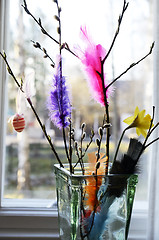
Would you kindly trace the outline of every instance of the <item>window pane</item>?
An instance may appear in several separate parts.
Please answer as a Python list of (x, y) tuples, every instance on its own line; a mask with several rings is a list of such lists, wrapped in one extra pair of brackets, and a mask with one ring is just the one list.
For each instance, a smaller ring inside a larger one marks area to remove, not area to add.
[[(4, 199), (51, 199), (55, 199), (55, 180), (53, 174), (53, 166), (56, 160), (30, 108), (26, 105), (25, 100), (17, 91), (17, 87), (13, 79), (9, 78), (8, 83), (8, 119), (19, 112), (24, 114), (26, 125), (25, 130), (21, 133), (12, 132), (8, 123), (6, 142), (6, 154), (5, 177)], [(36, 110), (46, 127), (49, 134), (52, 138), (59, 155), (63, 162), (66, 160), (61, 132), (50, 122), (46, 108), (46, 101), (52, 78), (55, 71), (50, 65), (50, 60), (43, 58), (43, 53), (38, 49), (33, 47), (31, 40), (40, 43), (42, 48), (46, 48), (52, 59), (56, 62), (58, 51), (58, 45), (41, 33), (40, 29), (32, 19), (23, 11), (20, 0), (15, 0), (10, 2), (10, 19), (9, 51), (8, 57), (13, 70), (19, 81), (25, 77), (31, 82), (31, 90), (34, 94), (32, 100)], [(103, 45), (108, 50), (117, 27), (117, 20), (122, 8), (123, 1), (115, 0), (111, 0), (107, 1), (103, 0), (99, 2), (90, 0), (82, 0), (80, 1), (68, 0), (66, 1), (61, 1), (62, 11), (62, 32), (63, 42), (68, 42), (70, 49), (75, 50), (74, 46), (80, 45), (79, 34), (81, 25), (86, 25), (90, 32), (94, 41)], [(113, 53), (108, 59), (105, 65), (106, 77), (109, 81), (118, 76), (133, 63), (137, 61), (147, 53), (152, 42), (152, 23), (151, 2), (144, 0), (136, 0), (131, 3), (126, 13), (121, 27), (121, 31), (114, 47)], [(150, 57), (138, 65), (118, 80), (111, 90), (110, 104), (110, 115), (113, 128), (111, 139), (111, 157), (113, 160), (114, 149), (125, 126), (123, 120), (128, 116), (132, 115), (137, 105), (141, 109), (145, 108), (151, 115), (152, 66), (152, 57)], [(73, 124), (76, 129), (76, 138), (79, 139), (80, 126), (83, 121), (87, 123), (87, 132), (86, 145), (89, 140), (89, 135), (92, 127), (97, 135), (98, 127), (101, 125), (104, 112), (100, 105), (93, 101), (88, 89), (85, 75), (78, 60), (74, 56), (63, 50), (63, 72), (71, 85), (73, 112)], [(37, 19), (40, 17), (43, 25), (51, 35), (58, 39), (57, 30), (57, 21), (52, 18), (56, 13), (56, 8), (54, 3), (49, 0), (41, 1), (43, 0), (27, 0), (29, 10), (35, 15)], [(147, 151), (143, 157), (144, 163), (141, 163), (141, 176), (139, 182), (137, 196), (137, 200), (143, 200), (147, 199), (148, 173), (148, 155)], [(128, 143), (128, 137), (132, 136), (136, 136), (134, 131), (128, 131), (120, 150), (122, 155), (126, 150)], [(94, 144), (90, 151), (94, 150)]]
[[(8, 124), (6, 143), (6, 162), (5, 185), (4, 198), (8, 199), (13, 198), (23, 199), (27, 198), (36, 199), (55, 199), (55, 180), (53, 176), (53, 166), (55, 162), (54, 156), (36, 120), (34, 115), (29, 107), (27, 106), (25, 98), (19, 94), (17, 87), (12, 78), (9, 78), (8, 83), (8, 120), (17, 113), (22, 113), (24, 116), (26, 124), (26, 128), (23, 132), (19, 133), (11, 129), (11, 125)], [(35, 24), (24, 11), (21, 5), (23, 1), (16, 0), (14, 1), (10, 1), (10, 19), (9, 51), (8, 56), (9, 60), (15, 75), (20, 82), (22, 78), (29, 79), (34, 96), (32, 100), (36, 110), (38, 113), (42, 121), (46, 126), (51, 137), (54, 138), (55, 132), (54, 130), (50, 128), (50, 122), (47, 117), (46, 104), (47, 88), (44, 86), (49, 86), (52, 75), (52, 69), (48, 60), (43, 60), (43, 54), (38, 50), (34, 48), (31, 40), (39, 41), (44, 48), (48, 43)], [(43, 24), (49, 29), (51, 29), (52, 34), (55, 35), (55, 27), (52, 27), (49, 21), (49, 12), (51, 17), (55, 10), (51, 1), (46, 1), (45, 5), (40, 1), (35, 1), (33, 4), (31, 1), (27, 1), (34, 14), (43, 18)], [(61, 151), (61, 155), (63, 155), (63, 150), (61, 146), (61, 143), (56, 141), (58, 151)], [(54, 43), (51, 51), (55, 52)], [(49, 6), (53, 9), (49, 11)]]

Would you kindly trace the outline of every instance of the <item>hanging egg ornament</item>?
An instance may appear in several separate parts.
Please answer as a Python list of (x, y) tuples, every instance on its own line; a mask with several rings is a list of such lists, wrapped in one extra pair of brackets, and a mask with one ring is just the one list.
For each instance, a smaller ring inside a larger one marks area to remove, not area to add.
[(13, 122), (13, 126), (15, 130), (15, 131), (20, 132), (22, 132), (24, 130), (25, 126), (25, 120), (23, 114), (17, 114), (15, 115), (14, 115), (13, 120), (12, 124)]

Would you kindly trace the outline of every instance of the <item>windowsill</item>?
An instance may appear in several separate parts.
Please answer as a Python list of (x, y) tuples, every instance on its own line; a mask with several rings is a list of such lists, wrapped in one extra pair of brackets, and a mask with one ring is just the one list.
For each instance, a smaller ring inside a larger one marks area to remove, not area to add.
[(147, 206), (148, 206), (147, 202), (138, 202), (134, 204), (134, 210), (133, 208), (131, 219), (129, 233), (128, 240), (146, 240), (147, 238), (147, 224), (148, 214), (148, 210)]
[[(3, 207), (0, 211), (0, 239), (30, 239), (59, 239), (58, 229), (58, 225), (57, 216), (58, 216), (56, 208), (46, 208), (32, 207), (28, 208), (16, 207)], [(138, 202), (134, 204), (134, 208), (130, 225), (129, 240), (145, 240), (146, 238), (147, 215), (148, 211), (146, 202)]]
[(21, 207), (15, 208), (11, 208), (3, 207), (0, 211), (0, 239), (4, 239), (8, 238), (12, 239), (16, 238), (17, 239), (37, 239), (35, 238), (42, 239), (59, 239), (58, 236), (59, 236), (58, 231), (58, 225), (57, 216), (58, 216), (56, 208), (52, 209), (42, 208), (19, 208)]
[(55, 199), (51, 200), (50, 198), (50, 200), (44, 199), (3, 199), (1, 204), (3, 208), (42, 208), (46, 209), (55, 208), (56, 206), (56, 201)]

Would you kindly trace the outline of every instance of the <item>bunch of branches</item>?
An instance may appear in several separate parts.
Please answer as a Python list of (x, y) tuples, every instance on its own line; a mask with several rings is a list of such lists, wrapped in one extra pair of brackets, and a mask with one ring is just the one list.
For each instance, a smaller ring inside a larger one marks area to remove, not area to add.
[[(152, 52), (153, 46), (154, 48), (154, 43), (152, 44), (148, 53), (140, 59), (133, 63), (124, 70), (120, 75), (115, 78), (105, 87), (104, 78), (104, 64), (110, 55), (112, 51), (116, 41), (118, 34), (119, 34), (124, 15), (128, 7), (129, 3), (125, 0), (124, 0), (122, 10), (118, 20), (117, 28), (116, 30), (109, 49), (107, 53), (103, 59), (101, 59), (101, 71), (102, 72), (98, 73), (101, 79), (103, 88), (104, 98), (105, 111), (103, 123), (99, 130), (99, 136), (96, 140), (97, 149), (96, 158), (97, 164), (100, 159), (100, 153), (104, 130), (106, 130), (106, 156), (107, 160), (105, 174), (109, 173), (108, 172), (109, 154), (110, 129), (111, 125), (109, 115), (109, 106), (108, 101), (106, 95), (107, 90), (119, 79), (131, 69), (149, 56)], [(81, 127), (81, 135), (79, 143), (75, 139), (75, 129), (73, 128), (71, 119), (70, 118), (69, 131), (69, 139), (67, 143), (66, 132), (64, 128), (62, 130), (65, 149), (66, 154), (70, 167), (70, 172), (73, 173), (74, 169), (77, 165), (79, 163), (82, 169), (84, 175), (84, 164), (83, 160), (87, 151), (92, 143), (95, 135), (93, 129), (90, 137), (90, 141), (84, 149), (83, 146), (83, 142), (86, 136), (85, 130), (86, 124), (83, 123)], [(70, 48), (67, 42), (63, 43), (61, 39), (62, 31), (61, 22), (61, 18), (60, 14), (61, 12), (61, 8), (59, 5), (58, 0), (54, 0), (57, 7), (57, 14), (55, 18), (58, 23), (57, 33), (59, 38), (58, 40), (51, 36), (48, 32), (43, 25), (41, 18), (36, 18), (31, 12), (28, 7), (26, 0), (24, 0), (22, 6), (25, 11), (34, 21), (41, 30), (41, 32), (53, 41), (54, 43), (59, 45), (60, 65), (60, 74), (61, 80), (63, 76), (62, 69), (62, 50), (66, 50), (75, 57), (78, 58), (78, 57)], [(55, 156), (61, 167), (64, 167), (55, 148), (51, 138), (48, 134), (45, 127), (40, 118), (34, 107), (30, 98), (26, 98), (47, 140)], [(17, 79), (11, 67), (10, 66), (5, 52), (0, 52), (0, 54), (6, 64), (8, 72), (11, 76), (15, 82), (20, 91), (24, 92), (23, 86)], [(40, 43), (32, 40), (33, 46), (43, 52), (44, 58), (48, 58), (51, 62), (51, 66), (55, 68), (55, 63), (51, 57), (46, 49), (42, 47)], [(72, 156), (73, 148), (75, 152), (78, 159), (75, 165), (73, 167), (72, 160)], [(96, 173), (97, 175), (98, 163), (96, 169)], [(150, 134), (152, 130), (148, 133)]]

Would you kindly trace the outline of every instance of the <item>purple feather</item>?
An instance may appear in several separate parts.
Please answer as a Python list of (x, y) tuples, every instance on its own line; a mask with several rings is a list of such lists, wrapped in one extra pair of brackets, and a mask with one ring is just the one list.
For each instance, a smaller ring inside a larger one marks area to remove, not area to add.
[(54, 75), (52, 88), (49, 95), (47, 105), (47, 107), (49, 111), (49, 116), (51, 120), (59, 129), (67, 127), (69, 124), (68, 118), (71, 117), (71, 109), (70, 102), (68, 94), (68, 89), (66, 85), (66, 80), (64, 76), (61, 77), (60, 74), (60, 68), (58, 65), (57, 71), (58, 72)]

